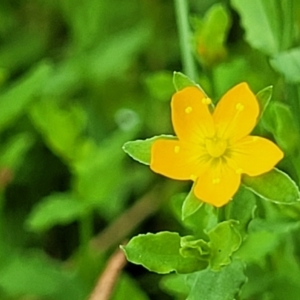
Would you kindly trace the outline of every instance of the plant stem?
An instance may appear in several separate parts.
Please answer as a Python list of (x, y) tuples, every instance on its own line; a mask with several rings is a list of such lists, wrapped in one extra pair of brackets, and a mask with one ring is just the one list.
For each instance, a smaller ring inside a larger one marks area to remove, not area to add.
[(197, 79), (196, 72), (196, 68), (194, 59), (191, 48), (190, 30), (189, 26), (188, 15), (188, 0), (175, 0), (175, 5), (177, 24), (178, 28), (180, 48), (181, 52), (181, 56), (183, 68), (183, 72), (191, 79), (195, 81)]
[(93, 234), (92, 225), (92, 220), (91, 213), (89, 212), (84, 215), (81, 218), (79, 222), (79, 227), (80, 243), (80, 247), (83, 255), (87, 250), (88, 246)]

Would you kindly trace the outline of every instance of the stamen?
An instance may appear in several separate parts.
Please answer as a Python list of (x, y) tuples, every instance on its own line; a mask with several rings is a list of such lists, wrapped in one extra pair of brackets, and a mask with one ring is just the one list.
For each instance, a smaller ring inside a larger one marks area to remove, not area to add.
[(210, 98), (206, 97), (202, 99), (202, 103), (208, 105), (212, 103), (212, 100)]
[(192, 111), (193, 110), (192, 107), (189, 106), (185, 108), (185, 113), (190, 114)]
[(221, 178), (214, 178), (212, 181), (213, 184), (219, 184), (221, 180), (219, 179)]
[(244, 109), (244, 105), (240, 103), (238, 103), (236, 104), (236, 108), (238, 111), (242, 111)]
[(179, 153), (180, 149), (180, 146), (175, 146), (174, 148), (174, 152), (177, 153)]

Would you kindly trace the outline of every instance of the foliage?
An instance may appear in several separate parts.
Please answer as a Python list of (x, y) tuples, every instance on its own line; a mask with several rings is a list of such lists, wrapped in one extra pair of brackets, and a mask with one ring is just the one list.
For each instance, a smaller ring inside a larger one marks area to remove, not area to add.
[[(129, 262), (115, 280), (111, 296), (113, 300), (181, 299), (299, 300), (300, 199), (298, 187), (300, 183), (300, 123), (299, 30), (300, 4), (293, 0), (229, 0), (184, 1), (188, 4), (189, 35), (185, 46), (190, 52), (196, 75), (190, 74), (180, 47), (174, 1), (140, 0), (111, 2), (94, 0), (26, 1), (3, 0), (0, 4), (0, 245), (0, 298), (4, 300), (20, 299), (88, 299), (101, 276), (109, 265), (109, 258), (120, 245)], [(212, 99), (214, 107), (225, 91), (245, 80), (256, 94), (260, 107), (259, 119), (254, 132), (276, 142), (286, 155), (274, 170), (257, 177), (243, 176), (240, 188), (228, 204), (220, 208), (198, 201), (193, 192), (194, 185), (166, 179), (149, 171), (152, 144), (159, 139), (175, 139), (171, 124), (169, 101), (174, 93), (190, 86), (197, 86)]]

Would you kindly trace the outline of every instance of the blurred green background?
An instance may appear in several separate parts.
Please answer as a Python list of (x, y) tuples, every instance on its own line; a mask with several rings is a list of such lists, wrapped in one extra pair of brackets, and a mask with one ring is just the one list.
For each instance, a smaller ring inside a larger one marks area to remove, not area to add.
[[(168, 200), (174, 191), (188, 190), (186, 184), (173, 182), (151, 173), (148, 168), (133, 161), (121, 149), (126, 141), (172, 132), (169, 103), (173, 91), (172, 72), (182, 70), (174, 4), (171, 0), (126, 0), (111, 1), (89, 0), (1, 0), (0, 5), (0, 201), (0, 299), (52, 299), (59, 300), (87, 298), (108, 258), (124, 240), (135, 234), (163, 230), (180, 230), (181, 226), (174, 216)], [(236, 10), (226, 0), (209, 15), (205, 14), (209, 8), (221, 1), (212, 0), (189, 1), (193, 34), (191, 38), (198, 70), (197, 80), (216, 101), (229, 88), (240, 81), (247, 80), (256, 92), (268, 85), (275, 84), (274, 97), (282, 100), (284, 81), (269, 64), (270, 49), (250, 39), (250, 45), (244, 40), (245, 32)], [(146, 272), (143, 268), (129, 265), (122, 274), (112, 299), (175, 299), (159, 289), (159, 276)], [(286, 136), (286, 131), (280, 126), (277, 137), (283, 146), (294, 151), (296, 137)], [(294, 44), (295, 38), (280, 43), (282, 51)], [(297, 172), (286, 163), (285, 167), (297, 181)], [(272, 122), (266, 118), (265, 127), (274, 135)], [(285, 106), (287, 120), (295, 118)], [(124, 214), (123, 222), (115, 223)], [(280, 62), (274, 65), (280, 71)], [(108, 233), (97, 236), (106, 229)]]

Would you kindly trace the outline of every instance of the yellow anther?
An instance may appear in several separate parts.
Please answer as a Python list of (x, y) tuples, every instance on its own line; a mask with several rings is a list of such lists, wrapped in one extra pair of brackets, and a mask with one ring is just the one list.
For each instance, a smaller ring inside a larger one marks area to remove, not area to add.
[(190, 178), (193, 182), (194, 181), (198, 178), (193, 174), (190, 176)]
[(191, 113), (193, 109), (191, 109), (193, 108), (189, 106), (185, 108), (185, 113), (189, 114), (190, 113)]
[(208, 105), (212, 103), (212, 100), (210, 98), (206, 97), (202, 99), (202, 103)]
[(179, 146), (175, 146), (174, 148), (174, 152), (177, 153), (179, 153), (180, 149), (180, 147)]
[(244, 105), (240, 103), (238, 103), (236, 104), (236, 108), (238, 111), (242, 111), (244, 109)]
[(213, 184), (219, 184), (221, 180), (219, 179), (221, 178), (214, 178), (212, 181)]

